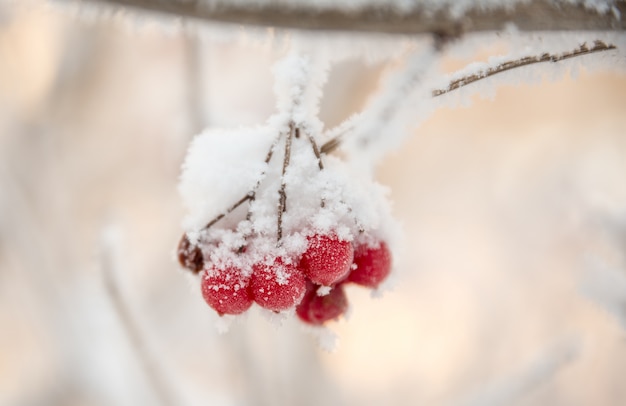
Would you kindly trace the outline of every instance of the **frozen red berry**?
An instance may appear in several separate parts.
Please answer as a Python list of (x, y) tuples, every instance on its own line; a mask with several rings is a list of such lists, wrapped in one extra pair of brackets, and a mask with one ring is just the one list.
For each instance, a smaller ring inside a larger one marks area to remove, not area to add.
[(344, 314), (348, 307), (348, 302), (342, 285), (338, 285), (332, 288), (329, 293), (323, 296), (318, 296), (317, 291), (320, 285), (316, 285), (309, 281), (307, 284), (307, 291), (301, 302), (296, 308), (296, 313), (299, 318), (306, 323), (314, 325), (321, 325), (330, 320), (335, 319)]
[(369, 246), (365, 244), (359, 246), (355, 249), (353, 270), (350, 273), (347, 280), (366, 287), (375, 288), (388, 276), (391, 270), (391, 254), (386, 243), (382, 241), (376, 246)]
[(314, 283), (325, 286), (331, 286), (346, 277), (350, 270), (350, 267), (353, 261), (353, 248), (351, 242), (339, 240), (335, 235), (321, 235), (317, 234), (308, 238), (308, 246), (301, 259), (300, 266), (304, 272)]
[(201, 287), (204, 300), (215, 310), (221, 315), (226, 314), (239, 314), (245, 312), (253, 303), (248, 286), (248, 281), (241, 276), (241, 271), (237, 268), (232, 267), (224, 269), (217, 269), (211, 266), (202, 276)]
[(177, 251), (177, 255), (179, 263), (185, 268), (190, 270), (195, 273), (200, 272), (203, 268), (204, 263), (203, 256), (201, 249), (196, 245), (191, 243), (188, 238), (186, 234), (183, 234), (178, 246)]
[(301, 270), (295, 264), (287, 264), (282, 258), (276, 257), (271, 265), (264, 263), (258, 263), (253, 266), (253, 272), (250, 283), (251, 291), (254, 301), (262, 307), (274, 311), (280, 311), (288, 309), (296, 305), (301, 301), (306, 289), (306, 280)]

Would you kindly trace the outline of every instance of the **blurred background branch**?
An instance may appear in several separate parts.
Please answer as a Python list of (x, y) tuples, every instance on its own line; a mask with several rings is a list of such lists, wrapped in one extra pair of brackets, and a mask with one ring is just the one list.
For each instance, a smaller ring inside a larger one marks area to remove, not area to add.
[(371, 5), (358, 9), (326, 8), (315, 8), (308, 5), (289, 6), (267, 2), (245, 4), (241, 2), (224, 2), (212, 3), (195, 0), (188, 1), (136, 0), (85, 0), (94, 3), (107, 4), (157, 12), (180, 17), (227, 23), (313, 30), (351, 31), (412, 34), (428, 33), (449, 36), (457, 36), (465, 33), (500, 30), (511, 24), (521, 31), (551, 31), (555, 30), (574, 31), (598, 30), (602, 31), (625, 30), (626, 24), (623, 17), (626, 13), (626, 2), (618, 0), (610, 12), (601, 13), (580, 3), (560, 2), (537, 0), (517, 3), (514, 8), (509, 5), (491, 9), (472, 8), (458, 19), (448, 9), (440, 7), (434, 10), (423, 7), (416, 7), (402, 12), (389, 6)]

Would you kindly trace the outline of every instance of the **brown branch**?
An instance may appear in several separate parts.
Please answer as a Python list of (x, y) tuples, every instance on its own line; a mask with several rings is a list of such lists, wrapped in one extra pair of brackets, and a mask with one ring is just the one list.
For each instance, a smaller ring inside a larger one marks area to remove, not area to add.
[(285, 148), (282, 171), (281, 180), (281, 186), (279, 192), (278, 219), (277, 217), (277, 240), (280, 245), (282, 238), (282, 219), (283, 213), (287, 210), (286, 203), (286, 187), (285, 176), (287, 168), (289, 164), (291, 153), (291, 145), (293, 137), (295, 131), (299, 137), (299, 132), (295, 127), (294, 123), (290, 123), (290, 132), (285, 142)]
[[(324, 170), (323, 160), (321, 155), (320, 150), (313, 136), (308, 133), (307, 132), (307, 137), (312, 148), (314, 154), (318, 162), (318, 166), (320, 171)], [(321, 199), (320, 205), (323, 209), (325, 206), (325, 199), (323, 196)]]
[[(202, 252), (198, 245), (191, 243), (186, 233), (183, 233), (177, 248), (177, 254), (179, 262), (182, 266), (196, 274), (203, 270), (204, 261)], [(252, 189), (224, 212), (212, 219), (203, 229), (205, 230), (211, 227), (227, 215), (231, 213), (247, 201), (254, 201), (258, 190), (262, 182), (266, 172), (264, 170)], [(270, 162), (275, 148), (282, 134), (280, 134), (273, 142), (265, 157), (264, 162), (266, 165)], [(249, 206), (246, 216), (246, 220), (250, 220), (252, 213)]]
[[(220, 214), (210, 221), (203, 229), (207, 229), (211, 227), (227, 215), (231, 213), (240, 206), (247, 201), (252, 201), (255, 199), (257, 190), (259, 188), (265, 174), (265, 171), (263, 171), (260, 178), (255, 185), (251, 191), (250, 191), (231, 206), (224, 212)], [(273, 155), (274, 149), (277, 143), (280, 136), (272, 143), (264, 161), (267, 165), (269, 163)], [(248, 211), (247, 217), (249, 220), (250, 213)]]
[(325, 132), (326, 138), (331, 138), (321, 146), (320, 151), (323, 154), (329, 153), (336, 149), (339, 146), (341, 138), (355, 127), (358, 125), (357, 121), (362, 119), (363, 115), (363, 111), (352, 115), (346, 119), (338, 125), (331, 129)]
[(602, 41), (596, 40), (591, 48), (584, 44), (572, 51), (554, 55), (554, 54), (545, 53), (538, 56), (525, 57), (512, 61), (508, 61), (491, 68), (454, 80), (445, 89), (437, 89), (432, 91), (432, 96), (436, 97), (491, 76), (510, 70), (534, 64), (548, 62), (558, 62), (567, 59), (599, 52), (602, 52), (616, 49), (616, 46), (612, 44), (606, 44)]
[[(265, 175), (265, 171), (263, 171), (260, 177), (255, 185), (252, 190), (248, 194), (249, 198), (250, 197), (249, 201), (254, 201), (256, 197), (256, 193), (258, 190), (262, 182)], [(274, 149), (280, 138), (280, 134), (274, 141), (271, 146), (268, 152), (264, 161), (265, 164), (269, 164), (273, 155)], [(249, 208), (246, 216), (246, 220), (250, 220), (252, 214)]]
[(311, 30), (421, 34), (428, 33), (446, 36), (457, 36), (465, 33), (502, 30), (509, 24), (513, 24), (521, 31), (579, 31), (592, 30), (609, 31), (626, 29), (626, 1), (617, 1), (614, 7), (616, 14), (610, 12), (603, 14), (579, 4), (540, 0), (519, 3), (514, 6), (488, 9), (475, 8), (469, 10), (460, 18), (451, 17), (448, 9), (443, 8), (433, 11), (417, 5), (414, 9), (399, 11), (389, 6), (371, 5), (355, 10), (336, 8), (314, 8), (310, 6), (289, 6), (267, 2), (263, 4), (247, 5), (236, 2), (223, 1), (213, 5), (196, 0), (184, 1), (162, 0), (82, 0), (86, 2), (108, 4), (161, 13), (173, 16), (205, 21), (260, 26)]
[(252, 199), (253, 198), (253, 194), (252, 193), (248, 193), (224, 212), (220, 214), (208, 223), (205, 227), (205, 229), (207, 229), (211, 227), (220, 220), (232, 212), (245, 202)]
[[(596, 40), (591, 48), (584, 44), (572, 51), (559, 54), (553, 54), (545, 53), (538, 56), (525, 57), (512, 61), (508, 61), (475, 74), (462, 77), (451, 82), (446, 88), (432, 90), (432, 97), (440, 96), (475, 82), (506, 71), (538, 63), (550, 62), (554, 63), (568, 59), (595, 53), (603, 52), (618, 49), (615, 45)], [(325, 154), (330, 153), (337, 149), (341, 143), (342, 137), (353, 128), (346, 128), (345, 130), (325, 143), (321, 146), (321, 152)]]
[(339, 147), (339, 146), (341, 142), (341, 138), (344, 134), (345, 133), (341, 133), (323, 144), (320, 149), (321, 154), (326, 154), (330, 153)]
[(310, 143), (315, 156), (318, 162), (318, 166), (320, 170), (324, 170), (323, 160), (322, 162), (321, 152), (316, 142), (313, 137), (309, 134), (307, 132), (307, 137)]

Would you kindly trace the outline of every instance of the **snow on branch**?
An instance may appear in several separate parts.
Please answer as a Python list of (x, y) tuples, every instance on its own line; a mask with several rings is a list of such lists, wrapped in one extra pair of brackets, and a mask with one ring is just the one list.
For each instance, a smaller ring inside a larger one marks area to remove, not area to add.
[[(542, 63), (556, 63), (569, 59), (591, 54), (615, 50), (618, 49), (616, 45), (599, 40), (595, 40), (591, 46), (584, 43), (572, 50), (560, 53), (553, 53), (545, 52), (539, 55), (526, 56), (516, 59), (507, 59), (501, 60), (495, 64), (491, 61), (481, 65), (474, 64), (469, 68), (457, 72), (451, 77), (449, 83), (444, 87), (431, 90), (431, 97), (438, 97), (471, 84), (504, 72), (531, 65)], [(350, 133), (354, 132), (357, 127), (363, 125), (363, 112), (351, 117), (340, 125), (327, 133), (327, 140), (321, 147), (321, 152), (327, 154), (336, 150), (342, 143), (345, 136)], [(409, 85), (405, 83), (404, 98), (411, 92)], [(407, 72), (400, 75), (407, 75)]]
[(473, 74), (465, 75), (451, 81), (446, 88), (433, 90), (432, 95), (436, 97), (483, 79), (512, 69), (534, 64), (548, 62), (558, 62), (563, 60), (593, 53), (607, 51), (616, 49), (616, 46), (612, 44), (607, 44), (597, 39), (591, 47), (584, 44), (572, 51), (559, 54), (544, 53), (536, 56), (530, 56), (505, 62), (498, 65), (481, 70)]
[[(355, 126), (350, 137), (344, 140), (347, 144), (346, 151), (358, 151), (362, 158), (366, 150), (370, 153), (368, 159), (373, 161), (382, 156), (385, 152), (398, 146), (406, 133), (403, 129), (402, 114), (407, 108), (411, 110), (410, 116), (413, 123), (419, 116), (418, 107), (406, 101), (416, 89), (427, 84), (425, 78), (429, 76), (429, 72), (435, 68), (439, 50), (437, 42), (427, 45), (426, 49), (415, 52), (408, 57), (404, 67), (386, 80), (381, 92), (365, 109), (358, 120), (354, 120)], [(324, 148), (322, 149), (328, 151), (328, 145)]]
[(347, 2), (342, 7), (341, 2), (322, 1), (319, 6), (310, 1), (203, 1), (199, 0), (179, 1), (147, 0), (82, 0), (85, 2), (107, 4), (167, 14), (173, 16), (215, 22), (314, 30), (416, 34), (427, 33), (454, 37), (467, 33), (500, 30), (513, 23), (520, 31), (612, 31), (626, 29), (626, 2), (622, 0), (603, 0), (589, 1), (567, 0), (559, 1), (535, 0), (525, 1), (515, 0), (449, 1), (434, 1), (426, 0), (409, 2), (391, 1), (365, 1)]

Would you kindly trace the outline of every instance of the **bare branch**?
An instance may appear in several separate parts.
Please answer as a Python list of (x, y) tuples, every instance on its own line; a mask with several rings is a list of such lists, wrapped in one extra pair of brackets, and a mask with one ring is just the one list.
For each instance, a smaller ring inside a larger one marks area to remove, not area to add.
[(232, 212), (245, 202), (252, 199), (254, 197), (252, 193), (248, 193), (238, 201), (235, 203), (224, 212), (220, 214), (208, 223), (205, 227), (205, 229), (207, 229), (211, 227), (220, 220)]
[[(317, 143), (311, 134), (307, 133), (307, 137), (312, 148), (314, 154), (317, 160), (319, 169), (320, 171), (324, 170), (324, 166), (321, 154), (319, 147)], [(320, 205), (323, 209), (325, 206), (325, 199), (323, 196), (321, 199)]]
[[(235, 203), (210, 221), (203, 229), (207, 229), (211, 227), (227, 215), (234, 211), (240, 206), (247, 201), (253, 201), (256, 196), (256, 192), (259, 188), (265, 174), (263, 171), (260, 178), (255, 185), (254, 188), (241, 198)], [(268, 152), (264, 161), (266, 164), (269, 163), (273, 155), (274, 149), (280, 137), (280, 134), (274, 141), (270, 147)], [(250, 213), (249, 211), (247, 217), (249, 220)]]
[[(531, 56), (505, 62), (493, 67), (488, 68), (484, 70), (474, 74), (462, 77), (453, 81), (446, 87), (442, 89), (436, 89), (432, 91), (432, 96), (435, 97), (443, 95), (475, 82), (506, 71), (538, 63), (550, 62), (554, 63), (568, 59), (595, 53), (603, 52), (618, 49), (615, 45), (596, 40), (591, 48), (584, 44), (572, 51), (556, 54), (545, 53), (538, 56)], [(353, 129), (356, 124), (354, 121), (352, 126), (347, 126), (340, 132), (321, 146), (321, 152), (326, 154), (332, 152), (338, 148), (344, 135)]]
[(350, 116), (338, 125), (331, 129), (325, 132), (324, 136), (330, 140), (326, 142), (320, 147), (320, 152), (323, 154), (329, 153), (336, 149), (339, 146), (341, 138), (347, 133), (349, 132), (358, 125), (358, 121), (362, 120), (363, 112), (359, 112)]
[[(341, 139), (345, 132), (334, 137), (328, 141), (324, 143), (321, 147), (320, 152), (324, 154), (330, 153), (337, 149), (341, 143)], [(348, 131), (347, 129), (346, 132)]]
[(402, 69), (394, 73), (387, 82), (380, 95), (359, 114), (350, 118), (338, 126), (336, 132), (334, 129), (335, 136), (322, 145), (321, 149), (322, 153), (328, 153), (338, 148), (345, 135), (357, 128), (371, 127), (365, 132), (361, 131), (358, 135), (361, 147), (371, 143), (373, 139), (372, 134), (376, 134), (382, 125), (389, 122), (395, 117), (408, 96), (412, 93), (416, 85), (421, 83), (421, 79), (434, 63), (437, 55), (441, 52), (442, 41), (437, 39), (422, 51), (409, 55)]
[(545, 53), (538, 56), (525, 57), (515, 60), (506, 62), (471, 75), (462, 77), (453, 81), (445, 89), (437, 89), (432, 92), (433, 97), (439, 96), (462, 87), (502, 72), (529, 65), (546, 62), (558, 62), (567, 59), (584, 55), (617, 49), (615, 45), (609, 44), (608, 45), (601, 41), (596, 40), (591, 48), (584, 44), (572, 51), (554, 55), (554, 54)]
[(150, 384), (161, 405), (166, 406), (180, 404), (171, 383), (157, 358), (147, 345), (148, 341), (146, 335), (139, 325), (121, 291), (116, 275), (114, 256), (115, 246), (107, 239), (103, 239), (101, 259), (102, 269), (106, 291), (109, 298), (133, 349)]
[[(248, 194), (250, 201), (254, 201), (256, 197), (256, 194), (265, 176), (265, 169), (261, 175), (257, 182), (253, 188)], [(264, 161), (265, 164), (269, 164), (271, 160), (276, 146), (280, 138), (280, 134), (273, 142), (268, 152)], [(249, 209), (246, 216), (247, 221), (251, 219), (252, 213), (249, 206)]]
[(536, 0), (520, 2), (513, 7), (486, 10), (477, 8), (469, 10), (459, 19), (450, 15), (449, 10), (443, 8), (434, 12), (418, 6), (411, 10), (401, 12), (395, 9), (379, 5), (372, 5), (356, 10), (351, 10), (336, 8), (314, 8), (302, 5), (292, 7), (269, 2), (254, 6), (234, 2), (224, 1), (217, 4), (209, 4), (196, 1), (128, 0), (82, 0), (94, 3), (108, 4), (162, 13), (174, 16), (199, 20), (227, 23), (311, 30), (348, 31), (417, 34), (431, 33), (451, 37), (471, 32), (502, 30), (508, 24), (514, 24), (520, 31), (581, 31), (585, 30), (608, 31), (625, 29), (626, 1), (616, 1), (613, 12), (602, 14), (581, 4)]
[[(204, 266), (204, 260), (201, 250), (197, 244), (192, 244), (188, 238), (187, 233), (183, 233), (177, 248), (177, 255), (179, 263), (185, 268), (196, 274), (202, 271)], [(265, 169), (261, 174), (254, 187), (236, 202), (224, 211), (211, 220), (203, 229), (206, 230), (214, 225), (223, 218), (235, 210), (244, 203), (248, 201), (252, 202), (256, 199), (256, 194), (266, 174)], [(271, 161), (275, 148), (282, 135), (280, 133), (274, 140), (267, 153), (264, 161), (266, 165)], [(252, 214), (249, 205), (245, 220), (251, 220)]]
[[(279, 192), (279, 204), (278, 208), (277, 229), (277, 238), (279, 245), (282, 238), (282, 218), (283, 214), (286, 210), (286, 185), (285, 176), (287, 168), (289, 164), (291, 153), (291, 145), (294, 134), (296, 131), (294, 123), (290, 123), (290, 132), (286, 139), (285, 144), (285, 148), (282, 172), (281, 179), (281, 186)], [(299, 134), (299, 131), (296, 133)]]
[(318, 166), (320, 170), (323, 170), (324, 168), (320, 150), (316, 142), (313, 137), (309, 134), (307, 132), (307, 137), (310, 143), (315, 156), (318, 162)]

